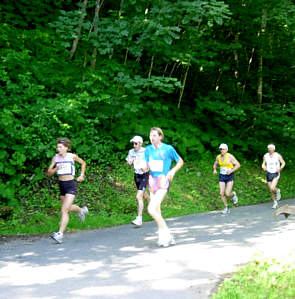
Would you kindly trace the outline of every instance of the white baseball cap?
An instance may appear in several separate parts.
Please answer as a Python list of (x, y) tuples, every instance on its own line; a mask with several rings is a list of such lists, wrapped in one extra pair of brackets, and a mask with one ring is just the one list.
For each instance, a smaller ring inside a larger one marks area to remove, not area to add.
[(266, 147), (269, 149), (269, 148), (273, 148), (275, 151), (275, 145), (274, 144), (270, 144)]
[(221, 145), (220, 143), (219, 149), (224, 149), (228, 150), (228, 148), (227, 144), (223, 143)]
[(143, 138), (140, 136), (137, 135), (133, 137), (130, 141), (131, 142), (139, 143), (143, 143)]

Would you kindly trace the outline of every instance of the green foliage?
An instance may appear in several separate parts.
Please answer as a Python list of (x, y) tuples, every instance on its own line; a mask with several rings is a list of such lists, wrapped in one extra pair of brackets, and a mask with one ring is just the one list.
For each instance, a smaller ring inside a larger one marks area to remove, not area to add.
[(50, 21), (56, 18), (59, 14), (59, 10), (63, 8), (67, 8), (71, 6), (71, 0), (47, 0), (43, 1), (37, 0), (32, 0), (29, 2), (25, 0), (12, 1), (6, 0), (2, 0), (0, 7), (0, 16), (2, 23), (9, 23), (21, 28), (34, 28), (46, 25)]
[(254, 260), (254, 261), (243, 267), (229, 279), (226, 279), (218, 289), (218, 293), (212, 296), (213, 299), (223, 299), (234, 298), (238, 299), (249, 298), (284, 298), (289, 299), (294, 298), (295, 289), (294, 285), (295, 281), (295, 271), (294, 266), (278, 260)]
[[(96, 1), (90, 0), (84, 8), (82, 2), (32, 0), (29, 5), (23, 1), (14, 2), (2, 1), (0, 5), (0, 16), (3, 21), (0, 26), (0, 115), (1, 119), (0, 154), (0, 203), (16, 207), (21, 203), (22, 197), (32, 189), (32, 185), (43, 180), (45, 171), (54, 152), (56, 138), (62, 136), (70, 137), (73, 143), (73, 151), (89, 162), (110, 164), (123, 156), (128, 147), (128, 140), (135, 134), (141, 134), (147, 141), (149, 128), (156, 125), (163, 128), (168, 142), (173, 144), (185, 159), (193, 161), (215, 150), (220, 142), (228, 142), (231, 151), (251, 160), (261, 159), (267, 143), (274, 142), (288, 163), (294, 161), (295, 126), (294, 121), (294, 67), (294, 39), (295, 21), (293, 12), (295, 7), (292, 1), (235, 1), (145, 1), (139, 0), (103, 1), (96, 17), (95, 12)], [(263, 58), (263, 98), (261, 104), (257, 99), (259, 63)], [(74, 55), (70, 57), (75, 38), (78, 43)], [(264, 11), (266, 24), (265, 31), (261, 31)]]

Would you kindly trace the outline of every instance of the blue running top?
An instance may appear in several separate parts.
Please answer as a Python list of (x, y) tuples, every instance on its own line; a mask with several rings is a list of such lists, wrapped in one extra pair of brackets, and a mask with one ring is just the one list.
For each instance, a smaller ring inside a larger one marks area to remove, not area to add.
[(144, 155), (145, 160), (148, 165), (150, 169), (150, 174), (155, 177), (157, 177), (161, 175), (167, 175), (171, 167), (171, 165), (173, 160), (177, 162), (180, 158), (179, 154), (176, 151), (173, 146), (163, 143), (162, 144), (159, 148), (155, 148), (155, 146), (151, 144), (152, 145), (147, 146)]

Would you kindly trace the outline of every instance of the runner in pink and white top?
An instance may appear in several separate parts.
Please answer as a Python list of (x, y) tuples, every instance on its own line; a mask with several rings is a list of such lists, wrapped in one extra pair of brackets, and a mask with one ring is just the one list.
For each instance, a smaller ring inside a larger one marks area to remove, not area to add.
[[(77, 182), (82, 182), (84, 178), (86, 166), (86, 162), (75, 154), (67, 152), (71, 147), (71, 141), (67, 138), (58, 138), (56, 143), (57, 145), (57, 154), (53, 157), (50, 165), (47, 172), (48, 176), (52, 176), (56, 173), (58, 175), (60, 192), (60, 199), (62, 204), (61, 211), (61, 215), (62, 213), (59, 229), (59, 231), (54, 233), (50, 236), (56, 243), (62, 243), (63, 235), (69, 221), (69, 212), (74, 212), (78, 213), (79, 220), (84, 222), (85, 217), (88, 213), (88, 208), (85, 206), (81, 208), (73, 203), (77, 192)], [(74, 178), (75, 174), (75, 162), (81, 163), (81, 172), (76, 182)]]

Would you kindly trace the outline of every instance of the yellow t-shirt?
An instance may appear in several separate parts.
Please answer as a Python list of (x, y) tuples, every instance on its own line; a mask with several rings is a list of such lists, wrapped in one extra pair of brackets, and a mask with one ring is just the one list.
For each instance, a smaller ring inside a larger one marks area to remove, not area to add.
[(229, 153), (227, 153), (226, 152), (224, 161), (221, 160), (221, 155), (218, 156), (219, 163), (220, 169), (220, 174), (227, 174), (227, 170), (233, 168), (234, 166), (229, 161)]

